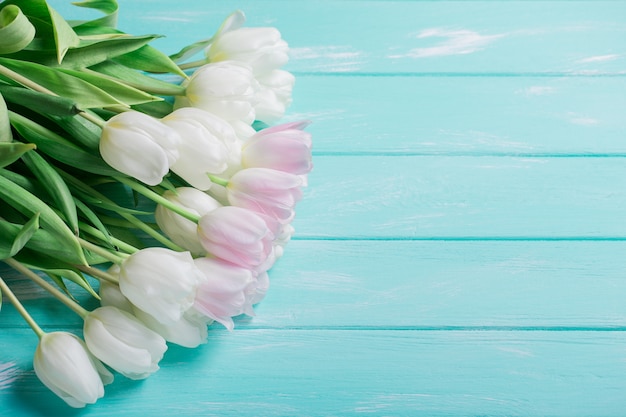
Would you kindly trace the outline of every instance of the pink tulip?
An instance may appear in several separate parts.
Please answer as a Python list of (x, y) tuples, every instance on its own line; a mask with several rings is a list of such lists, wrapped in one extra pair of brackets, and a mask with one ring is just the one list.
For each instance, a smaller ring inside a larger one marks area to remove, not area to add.
[(272, 243), (274, 235), (264, 220), (257, 214), (244, 208), (232, 206), (225, 206), (216, 209), (203, 216), (198, 223), (198, 235), (203, 246), (209, 254), (226, 261), (245, 268), (254, 269), (265, 264), (273, 250)]
[(236, 173), (229, 181), (227, 186), (228, 200), (233, 206), (242, 207), (257, 212), (270, 218), (275, 219), (282, 224), (289, 223), (295, 215), (294, 209), (296, 204), (302, 197), (303, 180), (300, 176), (267, 168), (247, 168)]
[(198, 288), (193, 308), (200, 313), (224, 325), (228, 330), (232, 330), (234, 326), (232, 317), (242, 314), (252, 315), (252, 307), (246, 294), (254, 291), (256, 284), (255, 274), (250, 270), (218, 259), (204, 258), (198, 258), (193, 261), (203, 274), (205, 278)]
[(269, 168), (298, 175), (306, 174), (312, 170), (312, 160), (311, 149), (312, 145), (311, 134), (302, 130), (311, 122), (308, 121), (299, 122), (280, 125), (260, 131), (245, 142), (242, 148), (242, 164), (244, 168), (258, 167)]

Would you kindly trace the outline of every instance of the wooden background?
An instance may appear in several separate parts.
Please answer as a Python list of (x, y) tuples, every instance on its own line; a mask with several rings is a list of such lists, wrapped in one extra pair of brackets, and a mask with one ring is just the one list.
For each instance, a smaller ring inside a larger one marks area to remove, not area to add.
[[(286, 1), (121, 0), (120, 28), (131, 33), (164, 33), (154, 45), (172, 53), (185, 44), (209, 36), (225, 15), (238, 8), (246, 12), (250, 26), (276, 25), (293, 50), (288, 69), (297, 75), (294, 103), (285, 120), (313, 119), (315, 169), (295, 222), (297, 235), (271, 273), (272, 288), (253, 319), (240, 319), (233, 333), (212, 326), (208, 344), (196, 350), (171, 347), (157, 375), (138, 383), (119, 377), (96, 406), (71, 411), (35, 378), (31, 365), (36, 339), (6, 302), (0, 315), (0, 416), (133, 416), (141, 414), (188, 416), (325, 416), (368, 415), (401, 416), (624, 416), (626, 408), (626, 1)], [(12, 281), (44, 328), (80, 331), (80, 320), (18, 277)], [(65, 16), (76, 12), (62, 0), (52, 2)]]

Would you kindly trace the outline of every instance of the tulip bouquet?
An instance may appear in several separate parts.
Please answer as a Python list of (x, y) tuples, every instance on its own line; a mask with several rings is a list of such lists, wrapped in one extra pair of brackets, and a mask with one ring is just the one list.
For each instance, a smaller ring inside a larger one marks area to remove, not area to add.
[[(156, 371), (169, 343), (191, 348), (206, 342), (208, 326), (215, 321), (232, 330), (234, 316), (253, 313), (253, 306), (263, 298), (269, 286), (268, 272), (293, 233), (291, 222), (311, 167), (311, 136), (303, 130), (309, 122), (277, 123), (290, 103), (294, 76), (281, 69), (288, 59), (288, 47), (277, 29), (245, 27), (241, 11), (228, 16), (212, 37), (192, 44), (169, 56), (148, 44), (157, 35), (130, 35), (115, 28), (118, 7), (115, 0), (87, 0), (75, 5), (99, 10), (104, 16), (91, 21), (67, 21), (44, 0), (7, 0), (0, 3), (0, 260), (41, 286), (84, 320), (82, 336), (62, 331), (46, 332), (37, 324), (11, 290), (11, 281), (0, 278), (0, 293), (11, 302), (40, 339), (34, 355), (34, 370), (43, 383), (73, 408), (97, 402), (113, 378), (113, 371), (133, 379), (144, 379)], [(72, 292), (85, 290), (102, 304), (91, 312), (77, 302)]]

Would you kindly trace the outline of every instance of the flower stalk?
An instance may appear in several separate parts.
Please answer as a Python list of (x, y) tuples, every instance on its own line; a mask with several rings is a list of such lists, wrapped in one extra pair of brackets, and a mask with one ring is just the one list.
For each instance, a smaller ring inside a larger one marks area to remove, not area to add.
[(40, 340), (45, 333), (32, 317), (27, 311), (23, 305), (11, 290), (1, 276), (0, 278), (0, 288), (3, 295), (7, 298), (22, 317), (31, 328)]

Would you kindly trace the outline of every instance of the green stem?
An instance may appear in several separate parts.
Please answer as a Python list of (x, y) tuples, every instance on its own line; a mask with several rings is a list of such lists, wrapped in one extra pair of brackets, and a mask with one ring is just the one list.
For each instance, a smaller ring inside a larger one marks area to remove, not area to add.
[(123, 241), (112, 236), (108, 236), (99, 230), (83, 222), (79, 222), (79, 228), (89, 234), (99, 239), (110, 242), (118, 248), (122, 250), (127, 253), (136, 253), (139, 249)]
[[(43, 86), (0, 64), (0, 73), (10, 79), (30, 89), (47, 95), (54, 96), (58, 97), (59, 95)], [(99, 127), (103, 127), (105, 123), (103, 120), (91, 114), (81, 110), (78, 114), (82, 117), (91, 122), (99, 126)]]
[(225, 179), (214, 175), (208, 174), (209, 179), (214, 183), (220, 185), (224, 187), (227, 187), (229, 183), (229, 181)]
[(185, 249), (176, 244), (166, 237), (136, 217), (126, 213), (120, 213), (118, 214), (128, 221), (134, 226), (159, 242), (171, 249), (175, 251), (185, 251)]
[(1, 74), (26, 87), (39, 92), (49, 95), (53, 96), (57, 96), (59, 95), (46, 88), (38, 84), (16, 72), (0, 64), (0, 74)]
[(40, 340), (45, 333), (28, 312), (15, 295), (10, 289), (4, 280), (0, 276), (0, 287), (1, 291), (4, 295), (12, 303), (14, 307), (27, 323), (31, 328)]
[(117, 254), (113, 253), (108, 250), (101, 247), (83, 239), (77, 236), (78, 241), (83, 248), (91, 251), (116, 264), (120, 264), (124, 258), (121, 254)]
[(189, 62), (181, 64), (178, 65), (181, 70), (191, 69), (196, 68), (209, 63), (209, 60), (206, 58), (198, 60)]
[(19, 262), (12, 258), (8, 258), (3, 261), (16, 270), (24, 275), (53, 295), (56, 298), (82, 318), (85, 318), (89, 312), (66, 295), (35, 273)]
[(82, 271), (96, 278), (109, 282), (113, 284), (119, 284), (119, 279), (113, 275), (106, 272), (93, 267), (89, 267), (81, 265), (75, 266)]
[(104, 120), (97, 116), (85, 111), (81, 111), (77, 114), (80, 116), (101, 128), (103, 128), (106, 123)]
[(158, 194), (146, 187), (128, 178), (122, 177), (115, 177), (116, 180), (123, 184), (124, 184), (153, 201), (159, 204), (189, 220), (197, 224), (200, 219), (202, 217), (188, 211)]

